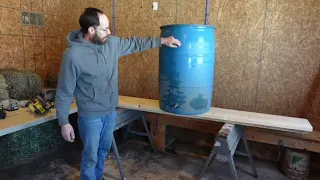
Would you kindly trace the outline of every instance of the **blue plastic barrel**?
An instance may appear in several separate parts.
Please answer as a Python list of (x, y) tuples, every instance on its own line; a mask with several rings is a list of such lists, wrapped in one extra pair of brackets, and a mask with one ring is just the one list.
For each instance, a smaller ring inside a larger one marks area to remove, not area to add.
[(182, 46), (178, 48), (171, 48), (164, 46), (160, 47), (159, 58), (159, 105), (162, 110), (171, 113), (185, 115), (192, 115), (201, 114), (209, 111), (211, 106), (212, 96), (214, 85), (214, 73), (215, 51), (215, 27), (207, 25), (183, 24), (175, 24), (171, 25), (161, 26), (161, 37), (173, 36), (181, 42)]

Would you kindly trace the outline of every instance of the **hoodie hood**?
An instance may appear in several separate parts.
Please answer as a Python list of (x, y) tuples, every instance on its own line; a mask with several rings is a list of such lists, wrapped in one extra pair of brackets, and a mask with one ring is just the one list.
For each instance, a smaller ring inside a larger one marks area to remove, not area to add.
[(107, 64), (105, 56), (102, 52), (100, 47), (104, 45), (98, 45), (91, 42), (85, 39), (84, 38), (84, 33), (81, 32), (81, 30), (76, 30), (71, 32), (70, 32), (68, 36), (67, 37), (68, 46), (71, 47), (77, 46), (77, 48), (82, 48), (80, 47), (88, 48), (92, 49), (96, 56), (98, 65), (100, 66), (100, 63), (101, 59), (98, 54), (101, 53), (105, 62), (105, 64)]
[(70, 32), (67, 37), (68, 44), (69, 46), (78, 45), (95, 45), (89, 41), (85, 39), (84, 40), (84, 35), (80, 30), (76, 30), (71, 32)]

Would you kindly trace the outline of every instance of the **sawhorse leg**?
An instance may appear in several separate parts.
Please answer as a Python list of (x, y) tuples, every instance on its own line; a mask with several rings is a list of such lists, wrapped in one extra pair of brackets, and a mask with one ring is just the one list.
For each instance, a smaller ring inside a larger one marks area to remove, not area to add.
[(230, 168), (232, 175), (234, 180), (238, 180), (238, 177), (235, 165), (233, 158), (233, 155), (229, 154), (230, 155), (227, 155)]
[(236, 148), (241, 138), (243, 140), (245, 147), (250, 163), (253, 172), (253, 176), (257, 178), (258, 176), (248, 145), (243, 128), (243, 127), (236, 125), (225, 124), (220, 130), (216, 139), (216, 141), (212, 148), (211, 152), (201, 172), (198, 177), (199, 180), (200, 180), (203, 175), (206, 171), (209, 165), (214, 159), (217, 153), (226, 156), (227, 156), (229, 163), (230, 168), (234, 180), (238, 180), (238, 176), (236, 170), (236, 169), (233, 158)]
[(117, 164), (119, 169), (120, 174), (122, 178), (122, 180), (126, 180), (125, 174), (124, 174), (121, 163), (120, 158), (120, 157), (117, 146), (114, 136), (113, 134), (113, 138), (112, 147), (114, 152), (115, 152)]
[(145, 131), (145, 133), (135, 132), (131, 131), (132, 123), (134, 122), (130, 122), (127, 127), (127, 129), (124, 136), (124, 139), (126, 139), (127, 135), (130, 133), (142, 136), (147, 136), (151, 145), (153, 152), (157, 152), (154, 141), (153, 140), (150, 134), (150, 131), (148, 126), (147, 123), (145, 116), (143, 116), (145, 115), (141, 116), (141, 119), (143, 123)]
[(207, 159), (205, 164), (199, 176), (198, 177), (199, 180), (200, 180), (203, 175), (206, 171), (211, 162), (214, 160), (216, 155), (218, 155), (212, 150), (214, 149), (212, 149), (208, 158)]
[(141, 117), (145, 128), (146, 133), (148, 137), (150, 143), (154, 152), (157, 152), (155, 146), (155, 145), (152, 138), (150, 134), (150, 131), (148, 126), (146, 122), (146, 120), (144, 116)]
[[(154, 152), (157, 152), (152, 138), (151, 137), (149, 129), (145, 118), (143, 114), (141, 117), (142, 122), (143, 122), (146, 133), (139, 133), (131, 132), (131, 123), (136, 120), (131, 120), (133, 121), (129, 122), (126, 134), (125, 135), (126, 137), (127, 133), (132, 133), (145, 136), (148, 136), (148, 138)], [(114, 152), (116, 156), (116, 159), (119, 170), (122, 180), (126, 180), (126, 179), (125, 175), (123, 171), (121, 162), (120, 157), (117, 146), (114, 136), (113, 134), (113, 138), (112, 147)], [(123, 126), (118, 126), (117, 129), (122, 127)], [(123, 123), (122, 125), (124, 125)]]
[(247, 154), (247, 155), (249, 159), (250, 163), (253, 173), (254, 177), (257, 178), (258, 178), (258, 176), (255, 166), (250, 150), (248, 144), (245, 134), (246, 133), (242, 133), (242, 138)]

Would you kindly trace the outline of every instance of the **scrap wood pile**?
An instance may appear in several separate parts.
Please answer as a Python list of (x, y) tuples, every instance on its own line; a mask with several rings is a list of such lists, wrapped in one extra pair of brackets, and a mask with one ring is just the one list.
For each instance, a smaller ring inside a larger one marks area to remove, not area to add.
[(12, 111), (17, 110), (20, 108), (29, 108), (33, 112), (37, 114), (43, 114), (49, 111), (50, 108), (54, 107), (54, 103), (55, 91), (53, 90), (47, 91), (43, 91), (43, 83), (40, 77), (37, 73), (33, 72), (16, 70), (10, 69), (2, 69), (0, 72), (0, 107), (1, 113), (0, 118), (5, 120), (5, 111)]

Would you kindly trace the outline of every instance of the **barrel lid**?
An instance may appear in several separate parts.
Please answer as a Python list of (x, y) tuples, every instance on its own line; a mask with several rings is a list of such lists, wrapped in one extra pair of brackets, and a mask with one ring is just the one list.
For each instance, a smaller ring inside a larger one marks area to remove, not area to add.
[(170, 25), (166, 25), (160, 26), (160, 29), (162, 29), (176, 27), (192, 28), (211, 28), (215, 29), (215, 26), (211, 25), (195, 24), (168, 24)]

